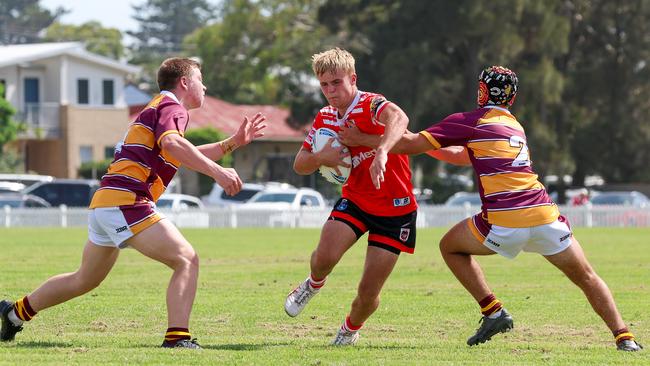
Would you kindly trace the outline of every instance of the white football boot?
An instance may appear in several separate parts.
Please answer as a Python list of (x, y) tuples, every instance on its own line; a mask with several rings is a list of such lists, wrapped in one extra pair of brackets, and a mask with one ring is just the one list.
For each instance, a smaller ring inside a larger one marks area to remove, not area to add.
[(335, 339), (332, 341), (331, 345), (336, 346), (341, 346), (354, 345), (358, 340), (360, 336), (359, 331), (351, 331), (347, 330), (342, 327), (340, 327), (337, 334)]
[(292, 317), (296, 317), (305, 307), (311, 298), (318, 293), (321, 289), (315, 289), (310, 286), (310, 278), (308, 278), (297, 287), (287, 296), (284, 307), (287, 314)]

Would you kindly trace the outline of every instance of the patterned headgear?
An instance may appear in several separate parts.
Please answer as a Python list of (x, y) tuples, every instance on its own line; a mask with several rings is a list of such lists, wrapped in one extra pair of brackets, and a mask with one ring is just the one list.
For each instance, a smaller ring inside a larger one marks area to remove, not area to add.
[(518, 79), (515, 73), (510, 69), (500, 66), (492, 66), (483, 70), (478, 77), (479, 83), (477, 102), (478, 106), (482, 107), (486, 105), (502, 105), (511, 106), (514, 102), (517, 91), (518, 83)]

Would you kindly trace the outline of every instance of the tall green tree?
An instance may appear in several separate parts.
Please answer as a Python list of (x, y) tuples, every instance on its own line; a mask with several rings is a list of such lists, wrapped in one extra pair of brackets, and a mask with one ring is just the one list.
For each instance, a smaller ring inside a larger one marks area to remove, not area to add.
[(153, 91), (156, 87), (154, 76), (158, 66), (166, 57), (186, 55), (193, 56), (196, 50), (183, 50), (183, 39), (195, 30), (206, 25), (216, 17), (216, 9), (206, 0), (147, 0), (139, 5), (132, 5), (135, 14), (133, 18), (138, 22), (139, 28), (135, 31), (127, 31), (127, 34), (136, 40), (130, 48), (131, 57), (130, 62), (143, 67), (142, 81), (148, 83)]
[(63, 41), (82, 41), (86, 43), (86, 47), (88, 51), (115, 59), (121, 59), (124, 55), (124, 48), (122, 44), (122, 34), (117, 28), (104, 28), (99, 21), (92, 21), (79, 25), (62, 24), (58, 22), (54, 23), (46, 29), (43, 41), (52, 41), (56, 42)]
[(196, 49), (198, 55), (203, 61), (205, 83), (208, 87), (208, 93), (233, 103), (258, 104), (282, 104), (292, 109), (295, 124), (304, 124), (313, 116), (317, 107), (321, 102), (318, 88), (312, 75), (310, 56), (322, 49), (326, 33), (324, 29), (316, 20), (316, 14), (320, 1), (298, 0), (287, 1), (273, 0), (226, 0), (222, 4), (219, 20), (212, 25), (200, 29), (187, 39), (186, 45), (191, 49)]
[(577, 166), (573, 181), (582, 182), (586, 174), (601, 174), (608, 182), (650, 182), (650, 169), (647, 163), (650, 159), (650, 124), (647, 119), (650, 114), (650, 64), (650, 0), (615, 1), (593, 0), (569, 0), (571, 18), (575, 20), (572, 25), (573, 38), (572, 51), (567, 70), (571, 81), (566, 97), (581, 108), (574, 108), (574, 117), (581, 121), (571, 146)]
[(0, 44), (8, 44), (31, 43), (36, 42), (40, 40), (40, 32), (49, 26), (59, 17), (68, 11), (60, 7), (53, 11), (48, 10), (44, 8), (39, 4), (40, 0), (0, 0)]

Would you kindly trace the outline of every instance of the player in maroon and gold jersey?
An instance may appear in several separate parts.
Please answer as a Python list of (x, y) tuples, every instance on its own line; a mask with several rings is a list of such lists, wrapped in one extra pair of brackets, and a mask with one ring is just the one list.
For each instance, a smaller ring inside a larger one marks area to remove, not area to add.
[[(334, 148), (331, 143), (317, 153), (312, 152), (311, 139), (318, 128), (325, 127), (338, 131), (346, 124), (353, 124), (362, 131), (377, 136), (383, 136), (375, 149), (359, 146), (351, 147), (352, 167), (349, 179), (342, 189), (342, 196), (335, 205), (330, 217), (323, 227), (318, 245), (311, 257), (311, 275), (288, 295), (285, 304), (286, 314), (296, 317), (325, 283), (326, 278), (344, 254), (365, 232), (369, 232), (366, 259), (363, 275), (349, 313), (339, 330), (332, 344), (339, 345), (354, 344), (358, 339), (361, 326), (379, 306), (379, 295), (384, 283), (392, 271), (401, 252), (413, 253), (415, 243), (416, 203), (412, 193), (411, 176), (407, 155), (391, 154), (387, 153), (405, 131), (409, 120), (401, 109), (381, 95), (357, 90), (353, 56), (349, 52), (336, 48), (313, 56), (313, 70), (320, 83), (321, 89), (330, 105), (321, 109), (316, 117), (311, 130), (295, 159), (294, 170), (299, 174), (311, 174), (322, 165), (333, 167), (344, 165), (341, 154), (342, 147)], [(370, 172), (374, 172), (381, 177), (373, 182)], [(384, 189), (377, 189), (380, 182), (384, 185)]]
[[(533, 171), (524, 129), (509, 110), (515, 99), (518, 83), (515, 73), (505, 67), (493, 66), (482, 71), (479, 77), (478, 110), (453, 114), (417, 134), (406, 133), (391, 152), (414, 154), (426, 152), (436, 158), (460, 165), (472, 165), (477, 176), (482, 206), (481, 213), (459, 223), (444, 236), (440, 244), (441, 253), (452, 272), (479, 304), (483, 315), (480, 328), (467, 342), (470, 346), (485, 342), (497, 333), (509, 331), (513, 326), (512, 318), (488, 286), (482, 271), (472, 255), (488, 255), (497, 253), (512, 259), (522, 250), (539, 253), (568, 276), (582, 290), (595, 311), (612, 331), (619, 351), (637, 351), (642, 348), (624, 323), (610, 291), (604, 281), (596, 274), (587, 260), (578, 241), (573, 235), (567, 219), (562, 216)], [(376, 146), (379, 141), (376, 136), (367, 135), (352, 126), (339, 134), (345, 145)]]
[(2, 321), (1, 341), (11, 341), (22, 326), (40, 311), (86, 293), (98, 286), (109, 273), (117, 259), (121, 248), (132, 247), (145, 255), (170, 267), (174, 271), (167, 290), (168, 327), (162, 347), (200, 348), (189, 332), (189, 319), (196, 291), (198, 272), (198, 257), (191, 245), (171, 222), (157, 210), (155, 203), (175, 174), (181, 164), (211, 177), (231, 196), (240, 191), (242, 183), (235, 169), (223, 168), (214, 162), (224, 155), (262, 135), (265, 117), (258, 113), (251, 121), (246, 117), (236, 133), (226, 140), (196, 147), (183, 137), (189, 121), (188, 110), (201, 107), (205, 92), (199, 64), (191, 59), (173, 58), (164, 61), (158, 71), (158, 83), (161, 91), (139, 115), (129, 127), (124, 139), (116, 147), (115, 157), (92, 200), (89, 213), (89, 238), (83, 252), (81, 266), (76, 272), (63, 274), (50, 278), (36, 290), (14, 303), (4, 300), (0, 304), (0, 317)]

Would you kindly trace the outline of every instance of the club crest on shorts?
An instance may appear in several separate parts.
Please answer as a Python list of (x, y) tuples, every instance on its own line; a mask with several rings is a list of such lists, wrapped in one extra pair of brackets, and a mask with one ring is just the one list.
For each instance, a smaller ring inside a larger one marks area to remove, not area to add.
[(346, 210), (348, 206), (348, 202), (347, 199), (342, 199), (340, 203), (337, 205), (336, 210), (341, 211), (342, 211)]
[(399, 237), (401, 241), (405, 242), (408, 240), (410, 233), (410, 229), (408, 228), (401, 228)]

